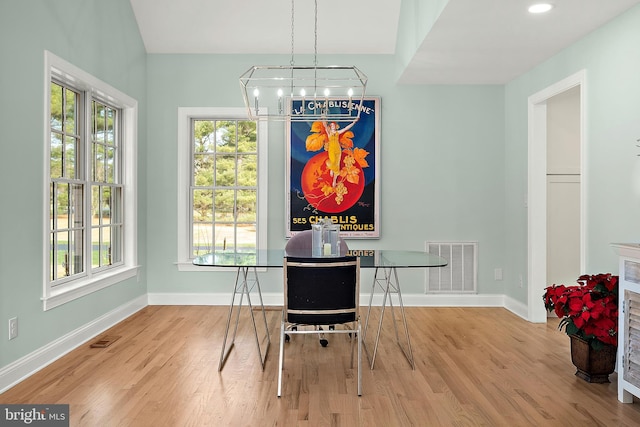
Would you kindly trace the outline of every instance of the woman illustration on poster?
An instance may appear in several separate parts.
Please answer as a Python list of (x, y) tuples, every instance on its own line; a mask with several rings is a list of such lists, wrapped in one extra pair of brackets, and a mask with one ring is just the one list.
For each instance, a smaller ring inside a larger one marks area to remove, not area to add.
[(326, 132), (328, 136), (328, 140), (326, 150), (328, 153), (327, 165), (330, 170), (330, 173), (333, 178), (333, 187), (335, 187), (337, 179), (341, 169), (340, 165), (342, 150), (339, 140), (341, 134), (342, 134), (351, 128), (356, 122), (357, 120), (349, 124), (342, 130), (338, 131), (339, 125), (332, 121), (329, 125), (325, 120), (323, 123)]

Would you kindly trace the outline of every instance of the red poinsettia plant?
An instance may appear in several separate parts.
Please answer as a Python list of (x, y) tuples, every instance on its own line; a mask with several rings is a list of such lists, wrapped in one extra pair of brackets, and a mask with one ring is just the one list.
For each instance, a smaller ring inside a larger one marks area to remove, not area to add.
[(559, 329), (564, 329), (568, 335), (575, 335), (589, 342), (592, 348), (597, 350), (602, 348), (605, 343), (617, 346), (618, 324), (618, 276), (607, 274), (598, 274), (596, 275), (583, 275), (578, 278), (579, 285), (568, 286), (555, 284), (545, 289), (544, 300), (546, 309), (550, 312), (554, 312), (561, 319)]

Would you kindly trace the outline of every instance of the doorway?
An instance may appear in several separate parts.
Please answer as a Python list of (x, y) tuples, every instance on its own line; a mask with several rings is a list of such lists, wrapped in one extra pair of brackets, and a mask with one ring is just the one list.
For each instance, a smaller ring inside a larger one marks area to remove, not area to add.
[[(585, 72), (581, 71), (529, 97), (528, 114), (529, 125), (528, 150), (528, 193), (527, 197), (528, 219), (528, 320), (535, 322), (546, 322), (547, 313), (541, 300), (545, 287), (549, 285), (549, 281), (565, 281), (569, 276), (575, 281), (574, 270), (584, 271), (585, 261), (585, 180), (580, 165), (584, 165), (585, 117), (584, 110)], [(559, 146), (556, 140), (567, 136), (558, 136), (557, 118), (548, 114), (558, 111), (557, 106), (567, 102), (576, 102), (576, 125), (578, 134), (574, 143)], [(569, 208), (572, 213), (558, 216), (558, 212), (567, 213)], [(557, 206), (559, 202), (566, 203), (564, 207)], [(560, 229), (564, 235), (558, 234)]]
[(580, 254), (581, 241), (580, 236), (580, 183), (581, 179), (580, 148), (580, 86), (575, 86), (552, 97), (547, 100), (547, 255), (547, 284), (562, 284), (573, 285), (581, 273)]

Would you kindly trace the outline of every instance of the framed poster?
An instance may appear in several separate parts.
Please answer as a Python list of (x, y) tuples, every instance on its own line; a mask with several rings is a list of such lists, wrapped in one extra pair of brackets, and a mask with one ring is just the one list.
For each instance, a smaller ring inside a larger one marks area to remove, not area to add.
[[(322, 121), (293, 121), (287, 124), (287, 170), (286, 174), (287, 204), (286, 232), (288, 238), (301, 231), (310, 229), (312, 224), (327, 216), (340, 226), (341, 236), (351, 238), (380, 238), (379, 203), (379, 159), (380, 97), (364, 97), (359, 119), (354, 123)], [(325, 101), (332, 108), (354, 108), (348, 99), (329, 98)], [(300, 111), (304, 101), (296, 98), (289, 100), (292, 111)], [(306, 108), (311, 108), (313, 103), (307, 101)]]

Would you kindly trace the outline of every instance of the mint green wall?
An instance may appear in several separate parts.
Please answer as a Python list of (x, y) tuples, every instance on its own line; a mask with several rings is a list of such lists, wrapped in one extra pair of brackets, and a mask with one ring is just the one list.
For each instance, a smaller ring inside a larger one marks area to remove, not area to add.
[[(506, 202), (506, 265), (510, 266), (504, 278), (514, 280), (519, 273), (526, 277), (527, 253), (527, 213), (523, 203), (527, 193), (527, 98), (555, 83), (581, 70), (586, 70), (586, 163), (583, 167), (583, 178), (587, 182), (586, 273), (618, 272), (617, 256), (609, 245), (613, 242), (640, 242), (640, 158), (636, 140), (640, 137), (640, 56), (637, 51), (640, 44), (640, 6), (636, 6), (534, 69), (505, 86), (505, 154), (506, 176), (505, 184)], [(506, 287), (504, 292), (521, 301), (527, 301), (526, 288)]]
[[(128, 0), (5, 0), (0, 3), (0, 94), (1, 163), (0, 214), (0, 368), (144, 293), (227, 292), (233, 273), (182, 273), (177, 271), (176, 211), (177, 187), (177, 107), (241, 106), (238, 76), (252, 64), (289, 63), (287, 56), (146, 55)], [(398, 56), (320, 57), (322, 64), (344, 63), (356, 65), (369, 75), (369, 95), (381, 97), (381, 239), (349, 242), (353, 248), (376, 247), (422, 249), (425, 240), (479, 241), (479, 289), (482, 294), (504, 294), (525, 303), (527, 289), (516, 286), (520, 273), (526, 277), (527, 238), (525, 201), (527, 184), (527, 97), (583, 68), (587, 69), (588, 161), (584, 171), (588, 180), (588, 271), (615, 271), (616, 258), (608, 243), (616, 241), (639, 241), (640, 149), (635, 146), (640, 134), (640, 55), (640, 6), (635, 8), (506, 86), (396, 86)], [(42, 311), (41, 225), (43, 185), (43, 53), (46, 49), (139, 100), (139, 259), (142, 280), (122, 283), (47, 312)], [(283, 124), (273, 123), (269, 132), (269, 246), (284, 247), (284, 214), (285, 153)], [(401, 271), (404, 293), (423, 292), (423, 271)], [(266, 293), (281, 291), (281, 271), (270, 271), (260, 279)], [(8, 342), (6, 322), (13, 315), (20, 318), (20, 336)], [(504, 282), (493, 281), (493, 268), (504, 268)]]
[[(128, 0), (3, 0), (0, 4), (0, 55), (2, 66), (0, 70), (0, 165), (0, 335), (0, 368), (87, 323), (146, 292), (144, 269), (140, 281), (131, 280), (45, 312), (42, 308), (42, 229), (43, 201), (44, 94), (44, 49), (48, 50), (139, 101), (139, 181), (141, 197), (138, 209), (140, 216), (140, 230), (139, 263), (145, 264), (146, 209), (144, 204), (146, 135), (146, 53)], [(8, 318), (19, 317), (19, 336), (9, 342), (7, 329)]]
[[(423, 249), (425, 240), (479, 240), (480, 260), (479, 286), (481, 293), (502, 293), (502, 282), (493, 281), (493, 268), (503, 266), (504, 212), (503, 86), (398, 86), (394, 84), (394, 56), (329, 57), (322, 55), (321, 64), (353, 64), (369, 75), (367, 94), (381, 97), (381, 240), (351, 241), (349, 246), (361, 248), (373, 247)], [(148, 261), (148, 292), (227, 292), (234, 273), (179, 273), (174, 263), (177, 259), (176, 223), (177, 125), (176, 120), (178, 107), (242, 106), (238, 77), (253, 64), (288, 63), (289, 57), (180, 55), (148, 55), (149, 146), (147, 199), (149, 214)], [(284, 247), (285, 190), (285, 138), (283, 124), (271, 123), (269, 135), (269, 246)], [(424, 271), (402, 271), (403, 292), (419, 293), (424, 291)], [(277, 270), (261, 276), (261, 285), (264, 292), (282, 292), (282, 272)], [(307, 58), (297, 58), (297, 63), (306, 64)]]

